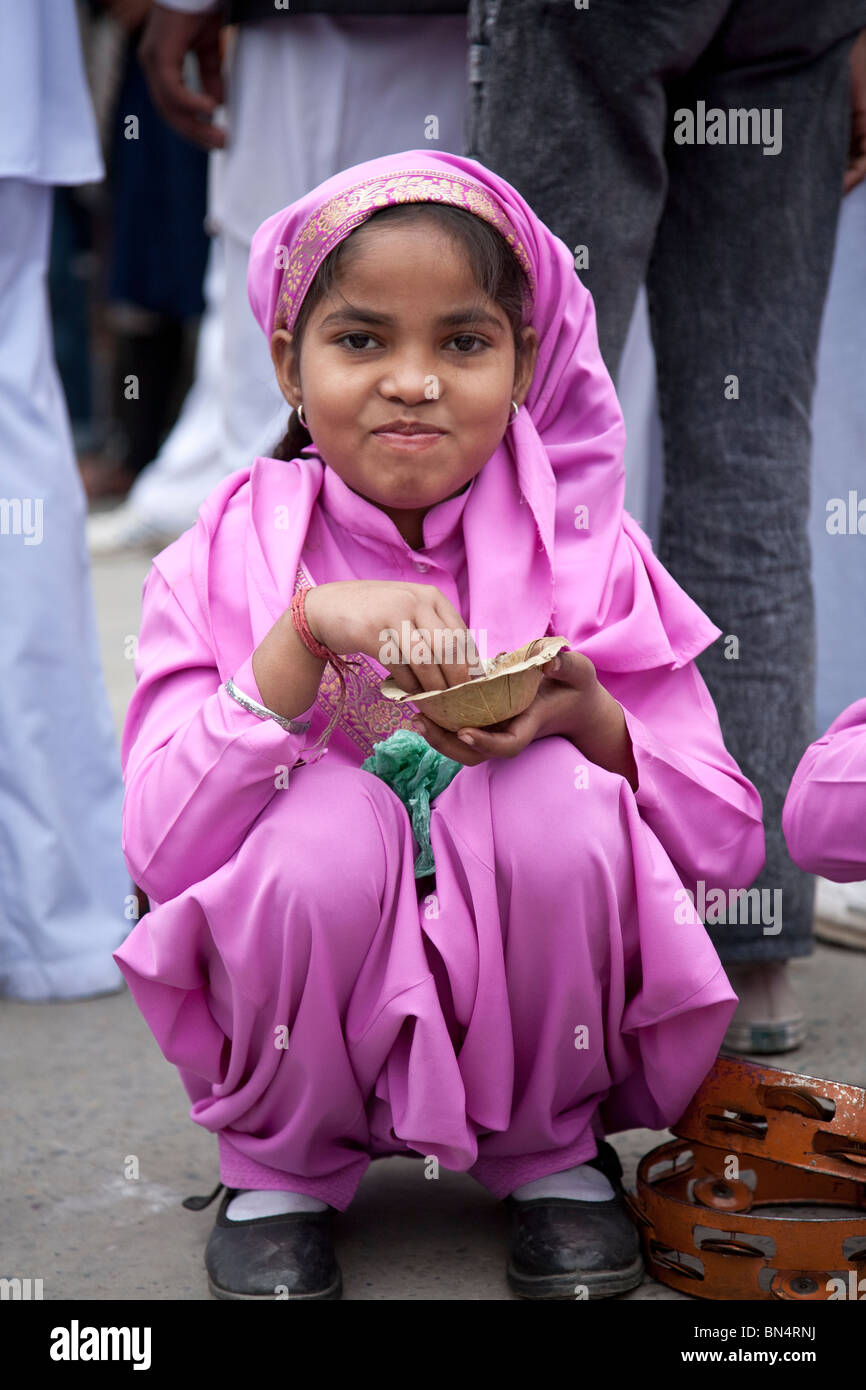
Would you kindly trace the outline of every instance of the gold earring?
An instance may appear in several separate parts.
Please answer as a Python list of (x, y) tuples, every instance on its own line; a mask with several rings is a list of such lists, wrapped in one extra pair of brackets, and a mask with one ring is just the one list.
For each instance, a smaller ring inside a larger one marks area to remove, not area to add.
[(307, 427), (307, 423), (304, 417), (303, 413), (302, 402), (297, 406), (296, 411), (297, 417), (302, 426), (306, 429)]

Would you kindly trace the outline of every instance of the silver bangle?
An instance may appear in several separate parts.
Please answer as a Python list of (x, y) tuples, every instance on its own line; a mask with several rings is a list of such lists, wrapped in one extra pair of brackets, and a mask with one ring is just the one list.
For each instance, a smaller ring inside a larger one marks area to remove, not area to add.
[(311, 721), (300, 721), (285, 718), (241, 693), (230, 677), (224, 684), (225, 691), (244, 708), (259, 718), (269, 718), (276, 721), (284, 729), (293, 734), (302, 734), (309, 729)]

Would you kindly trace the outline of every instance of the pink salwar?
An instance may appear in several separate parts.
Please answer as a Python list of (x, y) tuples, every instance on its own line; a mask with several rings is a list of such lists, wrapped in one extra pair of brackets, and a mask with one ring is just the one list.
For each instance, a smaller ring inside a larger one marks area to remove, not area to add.
[(824, 735), (811, 744), (804, 754), (793, 776), (783, 809), (782, 825), (791, 858), (805, 871), (842, 883), (866, 879), (866, 698), (853, 703), (832, 722)]
[[(355, 714), (346, 710), (318, 761), (296, 762), (325, 726), (336, 698), (332, 671), (311, 710), (308, 734), (292, 734), (238, 706), (219, 683), (229, 673), (243, 692), (260, 701), (250, 654), (266, 628), (249, 614), (269, 580), (248, 527), (251, 489), (287, 465), (259, 461), (223, 485), (221, 532), (227, 544), (211, 548), (207, 591), (212, 610), (234, 615), (214, 636), (194, 610), (195, 533), (189, 532), (158, 556), (146, 583), (136, 687), (124, 732), (124, 849), (130, 871), (152, 903), (115, 957), (165, 1057), (178, 1066), (197, 1123), (218, 1135), (221, 1178), (228, 1186), (304, 1191), (344, 1210), (373, 1157), (393, 1152), (435, 1156), (445, 1168), (469, 1172), (500, 1198), (521, 1184), (592, 1158), (598, 1136), (633, 1127), (661, 1128), (675, 1121), (712, 1064), (737, 1001), (704, 927), (682, 922), (682, 885), (748, 886), (764, 862), (760, 799), (724, 748), (717, 716), (695, 664), (598, 675), (623, 706), (639, 774), (639, 789), (590, 762), (563, 736), (538, 739), (514, 758), (464, 767), (432, 806), (435, 887), (413, 876), (418, 849), (404, 805), (385, 783), (359, 766), (374, 743), (410, 718), (353, 684)], [(458, 525), (469, 491), (430, 509), (423, 552), (412, 552), (382, 510), (360, 501), (331, 469), (322, 470), (298, 582), (368, 577), (418, 580), (419, 563), (462, 613), (468, 611)], [(288, 603), (285, 574), (269, 601), (273, 615)], [(340, 522), (354, 508), (355, 533)]]

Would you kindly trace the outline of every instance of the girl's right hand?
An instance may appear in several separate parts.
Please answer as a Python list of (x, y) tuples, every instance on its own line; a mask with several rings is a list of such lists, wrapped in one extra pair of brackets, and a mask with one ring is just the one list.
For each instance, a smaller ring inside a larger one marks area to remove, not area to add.
[[(313, 637), (338, 655), (364, 653), (389, 669), (400, 688), (409, 693), (447, 689), (482, 673), (476, 643), (457, 610), (435, 585), (369, 580), (324, 583), (308, 590), (305, 601), (305, 615)], [(393, 660), (394, 646), (400, 650), (400, 661)]]

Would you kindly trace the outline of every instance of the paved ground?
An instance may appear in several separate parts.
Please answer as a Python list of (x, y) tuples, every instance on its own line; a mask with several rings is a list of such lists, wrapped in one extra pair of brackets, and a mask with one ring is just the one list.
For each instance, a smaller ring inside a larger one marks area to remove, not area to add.
[[(201, 1254), (217, 1208), (191, 1213), (178, 1205), (189, 1194), (209, 1192), (218, 1180), (215, 1140), (188, 1120), (188, 1101), (173, 1068), (164, 1060), (127, 991), (114, 997), (72, 1004), (22, 1004), (0, 1001), (0, 1048), (7, 1082), (0, 1124), (6, 1156), (3, 1166), (1, 1273), (42, 1279), (45, 1299), (209, 1299)], [(351, 1209), (336, 1221), (346, 1300), (507, 1300), (513, 1297), (504, 1279), (506, 1220), (503, 1208), (469, 1177), (442, 1171), (437, 1181), (425, 1180), (423, 1163), (401, 1157), (377, 1161), (368, 1172)], [(813, 958), (795, 963), (796, 983), (807, 1004), (811, 1031), (804, 1048), (771, 1064), (866, 1085), (862, 990), (866, 967), (864, 955), (819, 945)], [(126, 638), (138, 628), (141, 583), (150, 564), (147, 555), (95, 563), (94, 578), (105, 669), (118, 734), (134, 681)], [(631, 1186), (638, 1157), (669, 1135), (641, 1130), (614, 1137)], [(679, 1300), (680, 1295), (649, 1279), (627, 1299)], [(138, 1181), (126, 1177), (132, 1159), (138, 1160)]]

